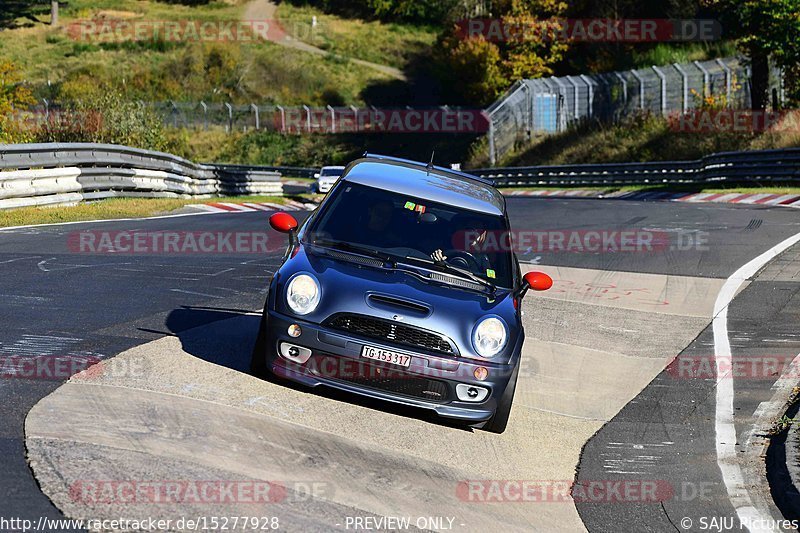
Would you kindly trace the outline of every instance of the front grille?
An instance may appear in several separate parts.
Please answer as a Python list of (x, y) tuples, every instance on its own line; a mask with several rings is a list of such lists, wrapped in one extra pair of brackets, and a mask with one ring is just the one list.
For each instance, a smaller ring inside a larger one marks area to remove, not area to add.
[[(312, 358), (312, 364), (307, 366), (312, 369), (313, 373), (319, 373), (328, 379), (345, 382), (363, 387), (436, 403), (442, 403), (450, 400), (447, 383), (441, 381), (427, 378), (396, 369), (367, 364), (360, 361), (358, 365), (346, 366), (344, 371), (330, 372), (334, 368), (342, 368), (342, 359), (329, 356), (316, 356)], [(321, 372), (317, 372), (313, 369), (325, 369)]]
[(366, 337), (394, 344), (423, 349), (449, 354), (454, 354), (453, 347), (446, 337), (434, 332), (388, 320), (380, 319), (369, 316), (343, 313), (335, 315), (324, 324), (331, 328), (346, 331)]

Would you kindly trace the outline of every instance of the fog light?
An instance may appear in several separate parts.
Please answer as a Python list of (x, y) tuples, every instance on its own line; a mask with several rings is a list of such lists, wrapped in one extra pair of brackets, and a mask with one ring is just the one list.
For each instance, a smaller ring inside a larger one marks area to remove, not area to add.
[(293, 324), (289, 326), (288, 331), (288, 335), (295, 338), (300, 336), (302, 332), (301, 327), (297, 324)]
[(477, 379), (481, 381), (485, 380), (488, 376), (488, 369), (484, 367), (477, 367), (474, 371), (474, 377)]
[(279, 348), (280, 355), (284, 358), (297, 363), (304, 364), (308, 361), (312, 354), (311, 350), (305, 347), (293, 345), (285, 342), (281, 342)]
[(466, 402), (473, 402), (475, 403), (484, 401), (489, 394), (489, 390), (483, 387), (465, 384), (458, 384), (456, 387), (456, 392), (459, 400)]

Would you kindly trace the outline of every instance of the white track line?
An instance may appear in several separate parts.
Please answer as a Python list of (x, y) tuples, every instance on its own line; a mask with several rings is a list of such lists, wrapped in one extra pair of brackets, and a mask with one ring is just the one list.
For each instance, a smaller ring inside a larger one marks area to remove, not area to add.
[(717, 461), (731, 502), (742, 524), (755, 526), (747, 529), (753, 532), (775, 532), (773, 528), (768, 526), (772, 520), (771, 515), (764, 516), (761, 511), (754, 506), (747, 490), (738, 461), (736, 449), (736, 432), (734, 422), (734, 381), (732, 377), (721, 373), (721, 369), (730, 369), (732, 356), (728, 333), (727, 323), (728, 307), (743, 283), (757, 273), (762, 267), (779, 254), (800, 241), (800, 232), (773, 247), (742, 266), (726, 280), (717, 297), (714, 309), (713, 330), (717, 371), (715, 428)]

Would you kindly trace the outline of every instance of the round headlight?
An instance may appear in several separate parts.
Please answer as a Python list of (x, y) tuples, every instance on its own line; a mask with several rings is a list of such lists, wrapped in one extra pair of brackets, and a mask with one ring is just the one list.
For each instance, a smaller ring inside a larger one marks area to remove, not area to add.
[(313, 311), (318, 305), (320, 298), (320, 290), (319, 285), (315, 279), (311, 276), (306, 274), (300, 274), (293, 278), (289, 284), (286, 293), (287, 305), (296, 313), (300, 315), (304, 315)]
[(506, 346), (507, 336), (506, 328), (502, 321), (494, 317), (489, 317), (480, 322), (475, 329), (473, 335), (473, 344), (475, 349), (479, 355), (486, 358), (490, 358), (496, 355)]

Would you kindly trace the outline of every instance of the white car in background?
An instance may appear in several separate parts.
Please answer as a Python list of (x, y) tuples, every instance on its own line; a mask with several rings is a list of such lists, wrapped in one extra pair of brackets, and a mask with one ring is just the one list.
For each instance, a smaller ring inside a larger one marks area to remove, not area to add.
[(317, 192), (322, 193), (327, 193), (343, 173), (345, 166), (326, 166), (321, 168), (320, 172), (313, 176), (317, 178), (317, 182), (313, 185), (313, 189)]

